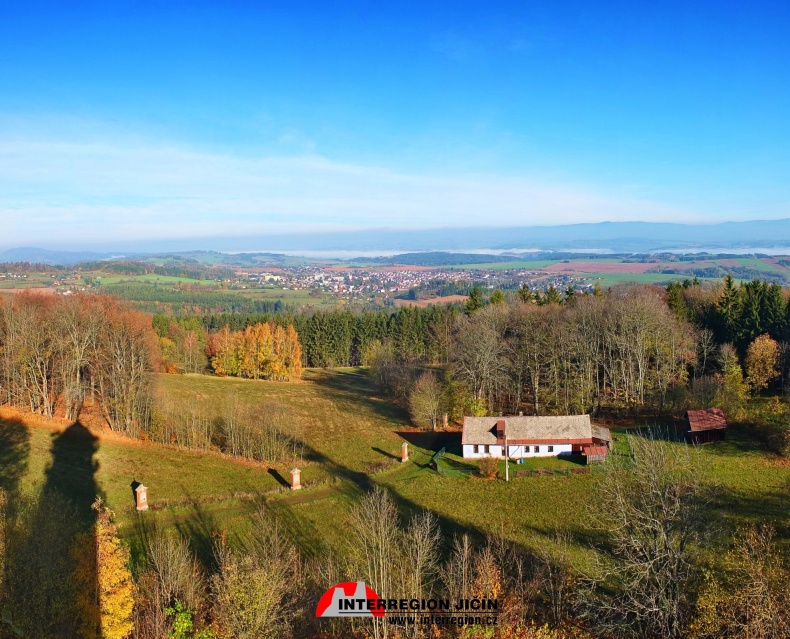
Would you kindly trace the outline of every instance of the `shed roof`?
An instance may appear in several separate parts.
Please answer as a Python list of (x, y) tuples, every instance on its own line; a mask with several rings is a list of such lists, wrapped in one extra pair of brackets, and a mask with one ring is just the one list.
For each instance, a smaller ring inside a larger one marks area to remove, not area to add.
[(554, 441), (579, 440), (591, 441), (594, 437), (605, 441), (611, 441), (611, 436), (608, 429), (592, 424), (589, 415), (576, 415), (572, 416), (529, 416), (495, 417), (464, 417), (462, 444), (496, 444), (502, 440), (496, 437), (498, 421), (504, 421), (509, 441), (527, 440)]
[(689, 425), (691, 431), (705, 431), (710, 430), (723, 429), (727, 427), (726, 419), (722, 410), (718, 408), (712, 408), (704, 410), (693, 410), (687, 412), (687, 418)]

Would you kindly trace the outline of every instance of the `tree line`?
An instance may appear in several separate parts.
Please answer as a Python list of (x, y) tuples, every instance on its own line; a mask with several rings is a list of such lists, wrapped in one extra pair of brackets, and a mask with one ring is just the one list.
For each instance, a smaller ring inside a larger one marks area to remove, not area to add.
[(267, 323), (287, 329), (291, 325), (298, 336), (302, 354), (302, 367), (324, 367), (369, 365), (375, 349), (383, 342), (391, 342), (404, 359), (439, 364), (447, 362), (450, 336), (454, 318), (463, 313), (458, 306), (403, 307), (395, 312), (365, 310), (357, 313), (342, 309), (310, 312), (226, 313), (184, 316), (154, 315), (153, 324), (161, 338), (171, 341), (162, 348), (174, 369), (198, 373), (211, 365), (204, 352), (212, 335), (226, 329), (232, 333), (243, 332), (250, 326)]
[(690, 321), (699, 328), (711, 331), (717, 344), (730, 343), (735, 345), (743, 358), (749, 345), (758, 335), (767, 334), (778, 342), (787, 341), (790, 336), (790, 305), (782, 288), (777, 284), (757, 279), (737, 285), (729, 274), (720, 285), (703, 287), (695, 280), (671, 283), (667, 288), (669, 306), (679, 318)]
[(212, 280), (235, 279), (236, 275), (234, 269), (217, 265), (205, 265), (193, 260), (184, 260), (160, 265), (144, 262), (120, 260), (116, 261), (88, 262), (79, 264), (80, 271), (100, 271), (135, 276), (150, 274), (155, 274), (165, 276), (181, 277), (198, 280)]
[(103, 290), (124, 300), (135, 302), (136, 307), (146, 312), (152, 313), (186, 315), (192, 314), (199, 315), (207, 313), (274, 313), (289, 308), (280, 301), (258, 300), (251, 299), (230, 291), (226, 292), (206, 291), (202, 286), (192, 291), (192, 285), (185, 284), (176, 290), (170, 285), (163, 285), (138, 282), (120, 282), (101, 286)]
[(110, 296), (40, 296), (22, 293), (0, 302), (0, 404), (9, 404), (22, 410), (52, 416), (59, 407), (67, 419), (76, 420), (85, 402), (97, 405), (112, 430), (136, 437), (150, 419), (151, 401), (151, 373), (159, 363), (159, 349), (149, 316), (129, 308)]

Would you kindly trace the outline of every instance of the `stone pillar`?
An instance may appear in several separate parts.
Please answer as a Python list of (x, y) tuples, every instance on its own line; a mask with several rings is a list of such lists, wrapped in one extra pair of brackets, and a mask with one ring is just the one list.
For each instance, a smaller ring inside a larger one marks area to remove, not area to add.
[(402, 444), (402, 463), (406, 462), (409, 460), (408, 447), (408, 443), (404, 441)]
[(297, 490), (301, 489), (300, 475), (301, 471), (297, 467), (291, 470), (292, 481), (291, 482), (291, 490)]
[(135, 489), (136, 505), (136, 510), (141, 511), (148, 510), (147, 489), (143, 484), (139, 484)]

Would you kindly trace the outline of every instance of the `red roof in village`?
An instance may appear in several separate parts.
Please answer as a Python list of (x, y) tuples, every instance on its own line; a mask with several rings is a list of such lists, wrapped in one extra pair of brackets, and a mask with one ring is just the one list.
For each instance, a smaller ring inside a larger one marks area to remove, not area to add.
[(713, 408), (705, 410), (695, 410), (687, 412), (687, 418), (691, 431), (704, 431), (720, 429), (725, 429), (727, 425), (726, 419), (722, 410), (718, 408)]

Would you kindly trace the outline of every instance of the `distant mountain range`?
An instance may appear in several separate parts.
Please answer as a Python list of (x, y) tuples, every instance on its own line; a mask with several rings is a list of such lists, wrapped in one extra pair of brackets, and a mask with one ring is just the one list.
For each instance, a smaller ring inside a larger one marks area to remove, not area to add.
[(25, 262), (52, 265), (69, 265), (83, 262), (113, 259), (116, 255), (109, 253), (103, 253), (87, 251), (76, 251), (52, 250), (30, 247), (19, 247), (0, 251), (0, 263), (7, 262)]
[(73, 251), (36, 248), (14, 248), (0, 252), (0, 261), (24, 261), (63, 265), (144, 254), (148, 255), (201, 250), (250, 253), (286, 251), (292, 253), (345, 252), (351, 258), (354, 252), (369, 256), (377, 251), (390, 255), (399, 252), (452, 251), (460, 252), (495, 251), (518, 252), (523, 250), (634, 253), (652, 253), (670, 250), (692, 252), (706, 250), (719, 253), (731, 251), (781, 251), (790, 255), (790, 219), (781, 219), (699, 225), (646, 222), (609, 222), (546, 226), (451, 228), (416, 230), (381, 229), (346, 232), (308, 233), (239, 238), (227, 237), (114, 243), (88, 250)]

